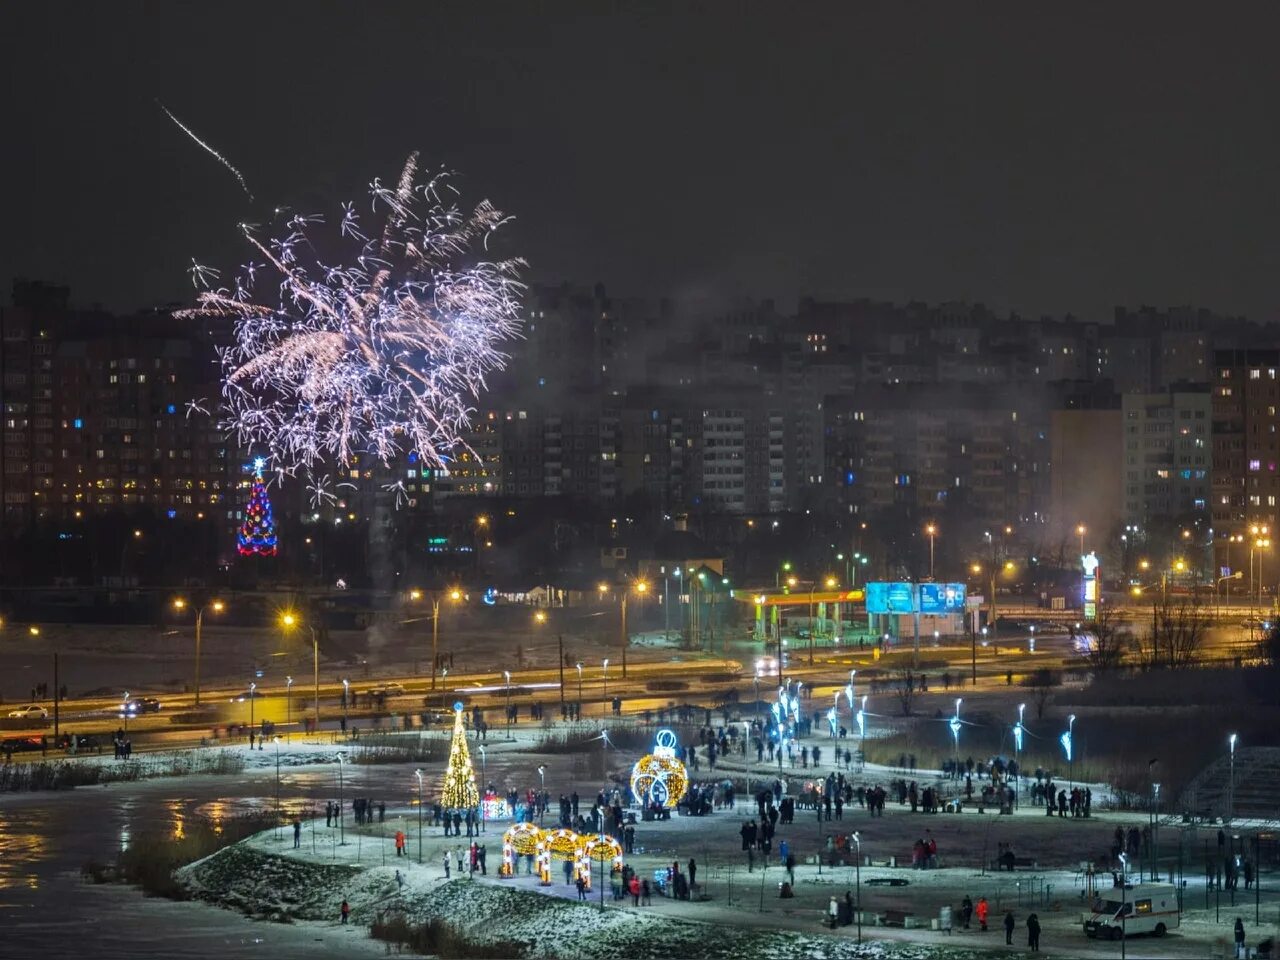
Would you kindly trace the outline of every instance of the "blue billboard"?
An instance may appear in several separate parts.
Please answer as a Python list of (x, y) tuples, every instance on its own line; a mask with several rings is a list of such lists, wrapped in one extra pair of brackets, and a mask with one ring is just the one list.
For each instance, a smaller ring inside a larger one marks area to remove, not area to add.
[(915, 612), (915, 585), (908, 582), (870, 582), (865, 585), (866, 610), (870, 614), (909, 614)]
[(965, 583), (923, 583), (918, 585), (919, 597), (919, 612), (923, 614), (942, 615), (958, 612), (965, 610), (966, 590)]

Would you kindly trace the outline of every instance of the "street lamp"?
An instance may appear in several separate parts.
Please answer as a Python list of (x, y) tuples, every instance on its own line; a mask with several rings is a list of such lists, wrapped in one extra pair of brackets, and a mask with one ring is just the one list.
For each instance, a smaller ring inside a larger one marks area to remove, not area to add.
[[(432, 618), (432, 656), (431, 679), (431, 689), (435, 689), (436, 683), (436, 674), (439, 657), (438, 653), (439, 619), (441, 597), (435, 596), (432, 602), (433, 611)], [(448, 597), (452, 602), (457, 603), (462, 599), (461, 591), (456, 587), (449, 590)]]
[(286, 731), (286, 735), (288, 735), (288, 731), (291, 726), (291, 688), (294, 681), (292, 676), (286, 676), (286, 708), (287, 712)]
[(1074, 762), (1073, 745), (1073, 727), (1076, 716), (1073, 714), (1069, 716), (1069, 723), (1068, 730), (1063, 732), (1060, 737), (1060, 742), (1064, 750), (1065, 755), (1069, 762), (1069, 788), (1074, 788), (1074, 783), (1073, 766)]
[(959, 710), (962, 702), (962, 698), (956, 698), (955, 703), (955, 712), (948, 725), (953, 735), (954, 755), (957, 770), (958, 772), (958, 737), (961, 727), (961, 723), (959, 717)]
[(541, 792), (538, 799), (539, 817), (539, 823), (540, 827), (544, 823), (545, 809), (546, 805), (544, 801), (545, 791), (545, 766), (541, 765), (536, 769), (540, 776), (541, 788)]
[(347, 726), (348, 716), (348, 709), (350, 701), (349, 690), (349, 680), (344, 677), (342, 681), (343, 689), (343, 732), (345, 736)]
[(418, 858), (420, 865), (422, 862), (423, 809), (423, 775), (420, 768), (415, 771), (418, 787)]
[(603, 706), (606, 716), (608, 712), (607, 677), (607, 670), (609, 663), (609, 659), (605, 658), (602, 662), (603, 694), (604, 703)]
[(339, 845), (345, 845), (345, 831), (343, 813), (343, 770), (344, 758), (343, 754), (339, 751), (337, 758), (339, 769), (339, 792), (338, 815), (340, 830), (340, 840)]
[[(195, 705), (200, 705), (200, 672), (202, 637), (202, 621), (205, 610), (209, 609), (216, 613), (224, 612), (225, 604), (220, 600), (214, 600), (209, 603), (196, 609), (195, 624), (195, 652), (194, 681)], [(183, 612), (189, 604), (184, 598), (174, 598), (173, 605), (176, 611)]]
[(1236, 737), (1235, 733), (1231, 733), (1226, 742), (1231, 745), (1231, 777), (1228, 783), (1228, 801), (1226, 801), (1226, 817), (1230, 820), (1235, 818), (1235, 743)]
[[(482, 744), (478, 747), (482, 763), (482, 784), (481, 797), (483, 798), (487, 793), (488, 786), (487, 777), (487, 755), (485, 746)], [(481, 827), (483, 833), (487, 822), (487, 809), (482, 798), (481, 807), (482, 818)]]
[(757, 668), (754, 676), (755, 696), (755, 711), (757, 724), (759, 723), (760, 707), (760, 698), (759, 687), (761, 676), (760, 668)]
[[(318, 657), (318, 635), (314, 625), (308, 624), (312, 640), (313, 652), (313, 713), (315, 730), (319, 730), (320, 721)], [(287, 632), (293, 629), (299, 623), (296, 615), (289, 611), (285, 611), (280, 618), (281, 627)]]
[(578, 708), (580, 711), (583, 697), (583, 665), (580, 661), (575, 664), (578, 675)]
[(1126, 852), (1120, 852), (1119, 857), (1121, 864), (1121, 889), (1122, 893), (1121, 906), (1121, 955), (1123, 960), (1126, 955), (1127, 914), (1130, 909), (1127, 890), (1127, 866), (1128, 858)]
[(856, 875), (855, 886), (857, 895), (855, 905), (855, 911), (857, 915), (857, 942), (861, 944), (861, 927), (862, 923), (861, 916), (861, 894), (860, 871), (861, 858), (860, 833), (856, 830), (852, 835), (856, 848), (856, 856), (855, 865)]
[(860, 752), (862, 755), (862, 766), (865, 770), (865, 726), (866, 714), (865, 709), (868, 697), (867, 695), (863, 695), (861, 699), (861, 705), (855, 717), (859, 730), (860, 742)]
[(1020, 778), (1021, 774), (1020, 753), (1022, 748), (1024, 732), (1023, 718), (1026, 704), (1021, 702), (1018, 707), (1018, 722), (1014, 725), (1015, 757), (1015, 763), (1018, 767), (1018, 773), (1015, 777), (1015, 806), (1020, 802)]
[(280, 787), (280, 755), (279, 751), (280, 743), (280, 736), (273, 736), (273, 741), (275, 749), (275, 775), (276, 785), (275, 797), (276, 815), (276, 838), (279, 839), (279, 833), (281, 816)]
[[(125, 737), (127, 740), (128, 730), (129, 708), (129, 691), (125, 690), (124, 693), (124, 697), (122, 705), (122, 710), (124, 721), (124, 731)], [(1234, 742), (1233, 744), (1233, 751), (1234, 749)]]
[(1076, 532), (1080, 540), (1080, 553), (1083, 557), (1085, 553), (1085, 540), (1084, 540), (1087, 529), (1085, 525), (1082, 523), (1077, 525)]
[(510, 671), (504, 670), (506, 689), (507, 737), (508, 741), (512, 740), (511, 733), (511, 676)]
[(256, 694), (256, 681), (251, 681), (249, 688), (250, 718), (250, 734), (252, 737), (255, 724), (254, 717), (254, 713)]
[(935, 568), (934, 564), (935, 550), (935, 540), (937, 529), (935, 524), (930, 523), (925, 527), (925, 531), (929, 537), (930, 545), (930, 573), (929, 577), (931, 581), (935, 579), (934, 574)]

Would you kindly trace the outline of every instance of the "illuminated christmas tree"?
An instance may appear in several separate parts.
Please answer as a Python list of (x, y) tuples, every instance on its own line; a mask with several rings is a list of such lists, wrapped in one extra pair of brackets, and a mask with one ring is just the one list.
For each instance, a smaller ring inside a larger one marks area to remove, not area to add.
[(444, 808), (452, 810), (475, 809), (479, 803), (479, 795), (463, 723), (463, 704), (454, 703), (455, 719), (450, 753), (441, 791), (441, 803)]
[(271, 503), (267, 495), (263, 472), (266, 463), (261, 457), (253, 461), (254, 473), (249, 501), (245, 511), (245, 518), (237, 537), (238, 553), (243, 556), (275, 556), (277, 552), (277, 539)]

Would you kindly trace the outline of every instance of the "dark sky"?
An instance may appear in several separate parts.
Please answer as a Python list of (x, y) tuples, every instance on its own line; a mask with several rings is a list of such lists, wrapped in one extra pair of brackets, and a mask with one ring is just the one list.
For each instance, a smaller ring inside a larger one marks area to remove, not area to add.
[[(0, 14), (0, 52), (7, 72), (0, 165), (6, 199), (0, 236), (0, 285), (17, 274), (69, 283), (76, 300), (122, 308), (187, 296), (190, 258), (230, 268), (243, 257), (232, 227), (278, 203), (329, 212), (378, 174), (390, 179), (411, 147), (464, 173), (467, 199), (488, 198), (519, 217), (510, 238), (540, 280), (604, 281), (614, 293), (797, 296), (983, 300), (996, 308), (1108, 317), (1113, 303), (1195, 304), (1263, 319), (1279, 316), (1280, 202), (1278, 7), (1182, 3), (1013, 4), (915, 3), (489, 3), (430, 0), (390, 3), (61, 3), (18, 0)], [(167, 121), (157, 97), (242, 170), (260, 203), (249, 205), (233, 177)]]

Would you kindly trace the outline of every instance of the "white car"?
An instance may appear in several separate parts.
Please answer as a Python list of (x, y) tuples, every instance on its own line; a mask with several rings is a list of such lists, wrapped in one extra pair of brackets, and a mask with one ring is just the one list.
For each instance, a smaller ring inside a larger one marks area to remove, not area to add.
[(34, 719), (48, 719), (48, 711), (44, 708), (38, 705), (29, 705), (10, 712), (9, 711), (8, 718)]

